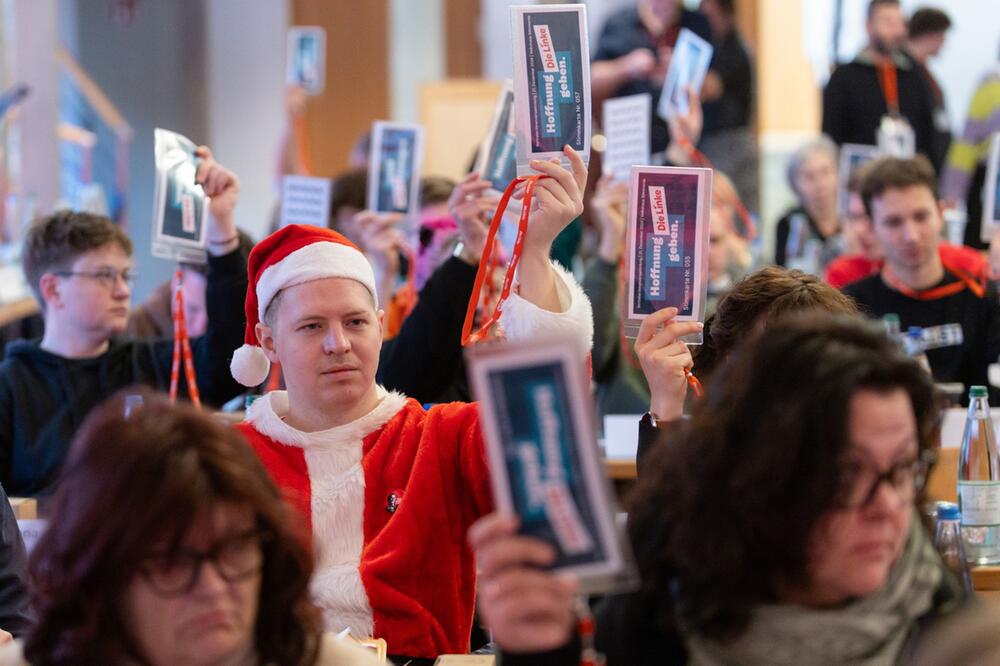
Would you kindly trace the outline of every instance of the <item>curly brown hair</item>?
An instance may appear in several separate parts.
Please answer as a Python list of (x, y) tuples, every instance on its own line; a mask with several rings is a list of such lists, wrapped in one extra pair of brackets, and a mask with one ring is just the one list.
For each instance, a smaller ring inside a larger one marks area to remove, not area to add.
[(891, 391), (899, 388), (907, 392), (916, 418), (921, 454), (929, 449), (937, 437), (940, 416), (931, 377), (885, 336), (880, 326), (857, 318), (810, 313), (781, 321), (749, 337), (718, 372), (712, 389), (696, 408), (689, 428), (652, 459), (631, 500), (630, 529), (643, 582), (639, 612), (653, 615), (664, 631), (680, 630), (726, 641), (745, 631), (753, 606), (775, 602), (778, 586), (806, 582), (808, 541), (819, 518), (836, 506), (840, 467), (849, 446), (848, 429), (850, 399), (860, 390)]
[(695, 368), (702, 380), (706, 380), (719, 364), (741, 341), (752, 333), (755, 326), (765, 323), (769, 324), (791, 314), (812, 310), (824, 311), (836, 314), (853, 315), (860, 313), (856, 303), (850, 298), (813, 275), (797, 270), (791, 270), (776, 266), (767, 266), (741, 280), (721, 299), (713, 316), (706, 321), (703, 345), (696, 350)]
[(125, 416), (125, 395), (119, 394), (92, 412), (74, 439), (51, 507), (48, 528), (36, 545), (29, 563), (37, 622), (25, 639), (25, 657), (36, 666), (60, 664), (145, 662), (122, 617), (122, 600), (126, 589), (154, 548), (166, 545), (168, 553), (177, 550), (193, 523), (224, 502), (251, 509), (259, 529), (269, 536), (260, 543), (263, 556), (259, 607), (255, 628), (255, 647), (262, 663), (303, 665), (315, 663), (321, 629), (319, 611), (309, 600), (308, 584), (313, 565), (304, 533), (251, 448), (236, 430), (188, 406), (171, 406), (161, 395), (132, 391), (143, 396), (143, 405)]

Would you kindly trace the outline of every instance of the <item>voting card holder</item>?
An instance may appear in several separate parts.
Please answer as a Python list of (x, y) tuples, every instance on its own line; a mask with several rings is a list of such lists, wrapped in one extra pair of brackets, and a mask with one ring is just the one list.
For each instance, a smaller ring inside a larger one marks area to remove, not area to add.
[(552, 338), (527, 342), (480, 344), (465, 349), (471, 385), (480, 409), (480, 424), (485, 442), (495, 503), (499, 511), (519, 516), (521, 534), (548, 542), (558, 554), (551, 570), (574, 575), (585, 594), (598, 594), (633, 587), (638, 579), (629, 543), (616, 521), (616, 503), (600, 454), (584, 360), (574, 339)]
[(579, 152), (585, 164), (589, 164), (591, 136), (590, 58), (585, 6), (581, 4), (519, 5), (510, 8), (514, 68), (513, 73), (517, 176), (535, 173), (529, 166), (531, 159), (546, 160), (556, 157), (569, 169), (569, 163), (562, 151), (566, 144)]
[[(644, 319), (665, 307), (678, 308), (677, 321), (684, 322), (697, 321), (704, 322), (707, 298), (709, 225), (711, 204), (712, 169), (701, 168), (661, 167), (633, 167), (630, 174), (626, 240), (626, 298), (623, 304), (623, 318), (626, 337), (635, 338)], [(682, 338), (687, 344), (701, 344), (704, 336), (699, 332)]]
[(153, 231), (151, 241), (152, 256), (182, 263), (203, 264), (207, 263), (207, 218), (208, 200), (201, 185), (196, 183), (197, 170), (202, 160), (195, 155), (196, 145), (183, 135), (156, 127), (154, 134), (155, 177), (153, 203)]
[(372, 127), (368, 174), (367, 209), (378, 213), (401, 213), (414, 218), (419, 210), (420, 169), (423, 155), (423, 129), (421, 125), (376, 121)]
[(877, 133), (877, 144), (878, 150), (881, 155), (905, 159), (912, 158), (915, 154), (915, 136), (913, 128), (903, 116), (889, 114), (882, 117)]

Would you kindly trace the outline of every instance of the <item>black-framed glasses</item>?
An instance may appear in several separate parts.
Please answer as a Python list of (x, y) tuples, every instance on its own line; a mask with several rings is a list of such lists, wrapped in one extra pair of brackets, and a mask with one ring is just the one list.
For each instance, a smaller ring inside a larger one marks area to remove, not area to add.
[(83, 277), (95, 280), (105, 287), (109, 288), (113, 288), (116, 284), (119, 278), (129, 286), (133, 285), (137, 277), (137, 273), (132, 268), (127, 268), (119, 270), (111, 268), (104, 268), (93, 271), (65, 271), (53, 272), (54, 275), (65, 277)]
[(849, 464), (840, 473), (836, 502), (838, 508), (853, 509), (867, 506), (872, 502), (882, 483), (888, 483), (894, 490), (899, 498), (905, 502), (912, 501), (925, 484), (931, 462), (926, 456), (917, 459), (900, 462), (881, 472), (863, 464)]
[(262, 543), (268, 539), (268, 533), (254, 529), (227, 538), (202, 551), (183, 548), (171, 553), (155, 553), (145, 558), (139, 570), (155, 591), (162, 596), (179, 596), (192, 592), (199, 582), (203, 565), (209, 560), (214, 566), (216, 571), (226, 582), (234, 583), (249, 579), (260, 572), (263, 564)]

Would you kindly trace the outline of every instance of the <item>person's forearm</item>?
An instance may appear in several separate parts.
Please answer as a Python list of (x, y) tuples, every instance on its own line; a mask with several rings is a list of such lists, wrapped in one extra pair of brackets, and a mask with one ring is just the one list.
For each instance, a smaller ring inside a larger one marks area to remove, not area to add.
[(211, 219), (207, 233), (207, 250), (210, 255), (216, 257), (231, 253), (239, 247), (239, 235), (231, 214), (221, 219)]
[(594, 62), (591, 66), (591, 88), (592, 96), (598, 99), (610, 97), (624, 84), (629, 81), (629, 74), (624, 64), (625, 56), (612, 60)]
[(552, 268), (548, 252), (533, 251), (526, 247), (518, 265), (519, 293), (522, 298), (542, 309), (552, 312), (561, 312), (563, 309), (560, 302), (558, 287), (558, 279)]

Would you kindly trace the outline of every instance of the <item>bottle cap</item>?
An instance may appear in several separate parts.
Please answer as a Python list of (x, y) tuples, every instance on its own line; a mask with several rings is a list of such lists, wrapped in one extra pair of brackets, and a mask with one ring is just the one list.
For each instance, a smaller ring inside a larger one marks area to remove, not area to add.
[(911, 338), (922, 338), (923, 332), (923, 327), (912, 326), (907, 329), (907, 336)]
[(970, 398), (984, 398), (988, 396), (988, 391), (987, 387), (978, 385), (970, 386), (970, 390), (969, 394)]
[(884, 322), (894, 322), (899, 323), (900, 319), (898, 314), (892, 313), (887, 313), (882, 318)]
[(937, 520), (960, 520), (960, 510), (957, 504), (949, 502), (937, 502)]

